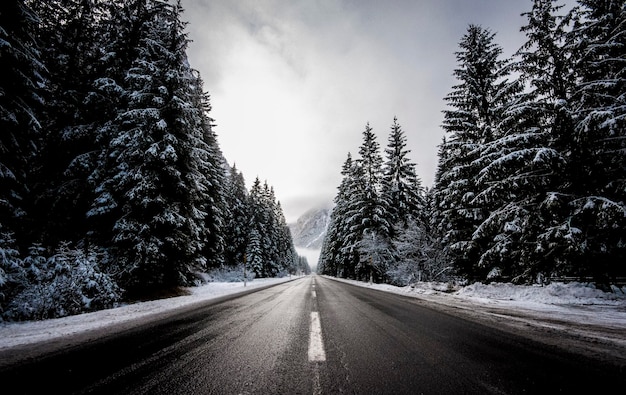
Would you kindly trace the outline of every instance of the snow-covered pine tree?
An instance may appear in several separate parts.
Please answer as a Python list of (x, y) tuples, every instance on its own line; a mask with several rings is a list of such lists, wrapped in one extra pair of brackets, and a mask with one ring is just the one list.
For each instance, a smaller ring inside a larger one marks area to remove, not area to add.
[(258, 231), (254, 226), (250, 231), (248, 238), (248, 243), (246, 247), (245, 262), (247, 272), (252, 274), (252, 276), (248, 278), (260, 277), (264, 277), (265, 273), (264, 266), (264, 260), (265, 260), (263, 248), (260, 236)]
[(279, 243), (281, 232), (278, 216), (278, 209), (275, 194), (273, 187), (270, 187), (266, 179), (264, 183), (262, 196), (263, 210), (265, 214), (266, 226), (265, 241), (264, 245), (266, 248), (268, 259), (265, 263), (267, 277), (275, 277), (280, 270), (279, 254)]
[(444, 279), (448, 268), (443, 249), (436, 235), (430, 232), (428, 226), (411, 216), (404, 225), (398, 228), (395, 236), (392, 241), (394, 247), (395, 257), (391, 262), (387, 271), (387, 276), (389, 283), (400, 286), (405, 286), (418, 281), (440, 281)]
[(451, 169), (447, 167), (452, 164), (449, 155), (449, 150), (452, 148), (448, 146), (445, 133), (439, 145), (437, 154), (438, 162), (433, 183), (433, 187), (429, 190), (428, 202), (429, 214), (428, 224), (432, 230), (443, 243), (445, 237), (451, 228), (451, 224), (444, 220), (446, 214), (445, 205), (447, 196), (439, 191), (445, 187), (443, 176)]
[[(381, 258), (374, 261), (375, 257), (390, 257), (392, 247), (390, 243), (391, 225), (389, 221), (389, 203), (386, 196), (382, 194), (382, 166), (383, 160), (376, 137), (368, 123), (363, 133), (363, 141), (359, 149), (359, 157), (356, 161), (355, 170), (352, 175), (355, 186), (352, 190), (347, 213), (349, 232), (347, 239), (351, 241), (345, 245), (344, 249), (354, 248), (352, 241), (356, 241), (360, 257), (355, 268), (355, 273), (358, 278), (368, 279), (374, 275), (378, 281), (384, 277), (386, 261)], [(362, 255), (367, 250), (367, 256)]]
[(280, 204), (276, 199), (273, 188), (268, 185), (267, 180), (262, 184), (258, 176), (253, 183), (249, 195), (249, 221), (250, 237), (254, 236), (258, 241), (248, 240), (248, 250), (258, 261), (255, 271), (257, 277), (273, 277), (291, 270), (297, 262), (297, 254)]
[(253, 266), (256, 277), (267, 277), (267, 262), (271, 259), (270, 252), (271, 247), (270, 236), (270, 217), (264, 193), (264, 186), (257, 175), (250, 189), (249, 199), (250, 221), (250, 238), (248, 242), (248, 262), (257, 262)]
[(405, 135), (397, 121), (395, 116), (388, 139), (388, 144), (385, 150), (386, 160), (383, 169), (384, 173), (382, 181), (382, 192), (388, 202), (389, 210), (388, 218), (392, 225), (407, 224), (410, 218), (416, 219), (424, 208), (423, 191), (421, 181), (417, 175), (415, 169), (416, 165), (412, 163), (408, 155), (411, 151), (406, 148), (407, 140)]
[(274, 188), (269, 186), (266, 181), (263, 188), (264, 204), (266, 207), (268, 219), (267, 234), (268, 237), (267, 244), (269, 260), (266, 263), (266, 272), (268, 276), (274, 277), (281, 274), (294, 273), (298, 256), (293, 243), (292, 237), (283, 212), (281, 204), (276, 198)]
[(577, 231), (554, 232), (556, 237), (572, 237), (578, 246), (575, 255), (570, 255), (572, 274), (583, 276), (593, 276), (597, 283), (607, 284), (613, 276), (626, 276), (626, 166), (626, 4), (624, 0), (597, 1), (580, 0), (575, 27), (568, 35), (568, 41), (574, 57), (577, 79), (571, 102), (574, 124), (571, 149), (566, 155), (568, 159), (568, 180), (563, 189), (568, 205), (567, 214), (563, 217), (558, 230), (572, 228)]
[(128, 71), (132, 68), (149, 26), (148, 19), (152, 18), (146, 0), (136, 0), (127, 3), (116, 1), (107, 3), (107, 18), (103, 19), (101, 32), (102, 40), (102, 75), (94, 81), (94, 90), (103, 102), (109, 103), (100, 107), (104, 114), (103, 121), (96, 129), (96, 137), (100, 150), (96, 167), (89, 177), (90, 184), (93, 185), (94, 197), (86, 214), (89, 225), (89, 241), (107, 247), (112, 245), (114, 225), (122, 215), (123, 193), (117, 186), (116, 174), (120, 171), (118, 161), (119, 151), (113, 142), (120, 134), (122, 129), (121, 117), (129, 108), (130, 95), (126, 81)]
[(85, 214), (94, 195), (88, 177), (96, 169), (99, 150), (96, 129), (107, 114), (101, 107), (93, 84), (107, 63), (102, 61), (101, 29), (107, 18), (104, 2), (92, 0), (52, 0), (47, 1), (27, 1), (40, 17), (37, 37), (41, 44), (43, 61), (46, 67), (45, 99), (46, 105), (41, 117), (46, 131), (40, 140), (41, 151), (32, 164), (34, 171), (32, 190), (36, 197), (33, 214), (37, 224), (32, 226), (31, 240), (45, 240), (47, 245), (54, 246), (63, 240), (82, 240), (88, 231)]
[(330, 220), (329, 225), (327, 229), (326, 235), (322, 241), (320, 252), (317, 263), (317, 273), (319, 274), (339, 276), (337, 274), (336, 264), (331, 259), (331, 252), (330, 254), (331, 246), (331, 239), (327, 236), (330, 232), (334, 232), (334, 228), (332, 225), (332, 220)]
[(394, 118), (385, 152), (386, 158), (382, 188), (382, 193), (387, 196), (390, 211), (389, 220), (392, 225), (392, 235), (391, 239), (394, 255), (387, 257), (388, 267), (386, 275), (389, 282), (399, 285), (405, 285), (410, 281), (428, 278), (424, 270), (428, 256), (426, 252), (431, 250), (433, 244), (426, 234), (426, 222), (428, 218), (424, 197), (424, 189), (415, 171), (416, 165), (407, 157), (410, 151), (406, 148), (407, 140), (396, 118)]
[(444, 244), (460, 274), (475, 278), (484, 278), (486, 269), (478, 267), (479, 259), (485, 247), (484, 243), (473, 235), (492, 207), (493, 203), (480, 189), (485, 186), (478, 180), (485, 148), (498, 136), (497, 126), (504, 106), (515, 92), (516, 86), (506, 80), (506, 61), (500, 59), (503, 50), (494, 41), (495, 34), (488, 29), (471, 24), (459, 43), (460, 49), (456, 54), (458, 66), (453, 72), (459, 83), (446, 98), (451, 109), (444, 111), (443, 128), (448, 135), (441, 145), (434, 197), (436, 209), (437, 227), (442, 232)]
[(4, 230), (2, 224), (0, 224), (0, 322), (2, 322), (8, 305), (24, 288), (28, 286), (27, 274), (23, 261), (20, 256), (16, 242), (11, 232)]
[(152, 1), (137, 9), (140, 37), (135, 57), (123, 83), (125, 101), (128, 106), (117, 116), (118, 133), (110, 142), (109, 155), (114, 161), (108, 180), (100, 189), (101, 196), (108, 194), (115, 199), (119, 215), (113, 226), (113, 246), (121, 271), (126, 274), (121, 283), (128, 289), (139, 292), (146, 289), (187, 284), (193, 279), (193, 272), (206, 268), (206, 259), (202, 254), (206, 245), (206, 206), (212, 203), (207, 194), (211, 181), (205, 172), (212, 170), (209, 161), (211, 147), (207, 145), (208, 126), (203, 107), (199, 107), (199, 83), (189, 66), (186, 56), (187, 39), (180, 18), (181, 8), (179, 3), (173, 4), (163, 1)]
[(481, 171), (481, 182), (489, 186), (482, 194), (498, 204), (476, 233), (491, 240), (490, 248), (481, 256), (481, 265), (493, 274), (503, 275), (517, 282), (533, 281), (540, 275), (550, 275), (564, 269), (566, 250), (573, 246), (556, 242), (554, 231), (569, 233), (572, 229), (557, 229), (567, 203), (562, 197), (559, 184), (569, 183), (566, 152), (572, 147), (572, 120), (569, 100), (573, 86), (572, 59), (566, 47), (566, 34), (570, 20), (569, 16), (558, 16), (560, 8), (551, 0), (535, 0), (531, 11), (524, 14), (528, 19), (528, 24), (521, 29), (529, 39), (517, 53), (518, 60), (513, 66), (521, 75), (522, 81), (526, 82), (526, 89), (506, 108), (500, 128), (503, 134), (486, 149), (490, 159)]
[(235, 266), (242, 263), (246, 252), (246, 246), (248, 243), (248, 235), (250, 231), (250, 219), (248, 195), (243, 174), (233, 165), (230, 169), (229, 175), (226, 179), (225, 193), (227, 205), (226, 214), (224, 225), (225, 265)]
[(32, 246), (28, 255), (22, 262), (21, 275), (26, 281), (18, 288), (19, 292), (11, 297), (6, 304), (6, 309), (2, 314), (7, 320), (28, 320), (49, 319), (112, 307), (120, 300), (121, 291), (110, 275), (101, 270), (100, 263), (107, 261), (100, 252), (71, 249), (68, 243), (61, 243), (52, 256), (47, 256), (42, 248), (37, 245)]
[[(31, 163), (36, 154), (41, 131), (40, 117), (43, 101), (41, 97), (42, 74), (44, 67), (41, 62), (38, 44), (34, 39), (39, 21), (37, 15), (21, 0), (8, 0), (3, 3), (0, 13), (0, 171), (0, 223), (4, 228), (3, 232), (10, 232), (21, 240), (26, 231), (31, 225), (25, 223), (27, 212), (31, 210), (26, 207), (33, 199), (29, 186), (31, 185), (30, 174)], [(26, 241), (18, 240), (18, 244)]]
[(295, 274), (298, 267), (298, 255), (294, 245), (292, 235), (289, 227), (287, 224), (282, 207), (279, 201), (277, 201), (275, 206), (276, 214), (275, 213), (277, 230), (278, 264), (278, 268), (282, 274), (288, 273), (291, 274)]
[(191, 146), (188, 159), (190, 164), (188, 177), (192, 189), (195, 193), (194, 199), (197, 209), (204, 213), (202, 218), (198, 217), (202, 242), (204, 246), (201, 252), (201, 259), (206, 259), (208, 267), (218, 267), (224, 265), (225, 243), (225, 234), (224, 230), (227, 207), (225, 192), (226, 169), (228, 165), (219, 146), (216, 135), (213, 129), (213, 120), (209, 115), (211, 108), (208, 94), (204, 92), (202, 79), (197, 71), (189, 69), (192, 73), (191, 107), (187, 110), (193, 119), (200, 120), (196, 127), (189, 127), (190, 140)]
[(331, 213), (328, 229), (323, 242), (318, 263), (318, 272), (322, 274), (340, 277), (352, 277), (354, 273), (355, 259), (355, 255), (349, 252), (354, 249), (353, 245), (357, 242), (348, 239), (349, 232), (348, 223), (348, 212), (351, 196), (353, 195), (355, 183), (354, 174), (355, 165), (349, 152), (342, 166), (341, 173), (343, 177), (334, 200), (334, 207)]

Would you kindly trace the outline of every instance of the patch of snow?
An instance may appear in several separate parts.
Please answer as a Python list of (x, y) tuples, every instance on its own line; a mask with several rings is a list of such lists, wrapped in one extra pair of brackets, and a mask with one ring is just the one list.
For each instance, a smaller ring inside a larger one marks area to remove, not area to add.
[(484, 298), (496, 300), (501, 300), (516, 301), (520, 303), (526, 302), (556, 305), (626, 305), (626, 296), (621, 289), (616, 289), (617, 292), (611, 293), (607, 293), (600, 290), (591, 284), (574, 282), (565, 284), (556, 282), (545, 286), (520, 286), (511, 284), (495, 283), (486, 285), (479, 283), (472, 284), (465, 287), (458, 291), (456, 295), (472, 298)]

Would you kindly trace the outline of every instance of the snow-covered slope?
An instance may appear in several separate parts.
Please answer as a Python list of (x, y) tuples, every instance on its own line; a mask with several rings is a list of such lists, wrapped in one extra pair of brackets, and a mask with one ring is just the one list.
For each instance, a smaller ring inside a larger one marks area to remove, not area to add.
[(331, 209), (327, 208), (316, 208), (308, 211), (304, 214), (294, 223), (289, 225), (292, 235), (295, 247), (311, 249), (320, 249), (330, 220)]

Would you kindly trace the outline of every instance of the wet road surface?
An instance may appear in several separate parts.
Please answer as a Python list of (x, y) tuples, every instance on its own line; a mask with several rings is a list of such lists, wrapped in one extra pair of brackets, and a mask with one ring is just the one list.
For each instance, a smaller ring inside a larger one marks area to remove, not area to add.
[(626, 375), (616, 367), (600, 364), (586, 357), (569, 353), (425, 307), (419, 300), (359, 287), (317, 276), (309, 276), (240, 296), (225, 298), (173, 314), (165, 319), (144, 324), (94, 341), (0, 369), (0, 379), (3, 394), (62, 394), (81, 393), (114, 394), (497, 394), (580, 392), (596, 392), (626, 385)]

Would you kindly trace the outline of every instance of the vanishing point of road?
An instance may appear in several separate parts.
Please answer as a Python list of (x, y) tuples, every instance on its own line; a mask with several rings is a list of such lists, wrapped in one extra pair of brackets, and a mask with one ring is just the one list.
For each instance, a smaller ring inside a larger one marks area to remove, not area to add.
[(474, 394), (599, 393), (626, 386), (626, 374), (619, 367), (540, 343), (434, 309), (420, 300), (355, 286), (318, 276), (308, 276), (260, 290), (214, 300), (80, 344), (0, 367), (0, 381), (3, 394), (377, 394)]

